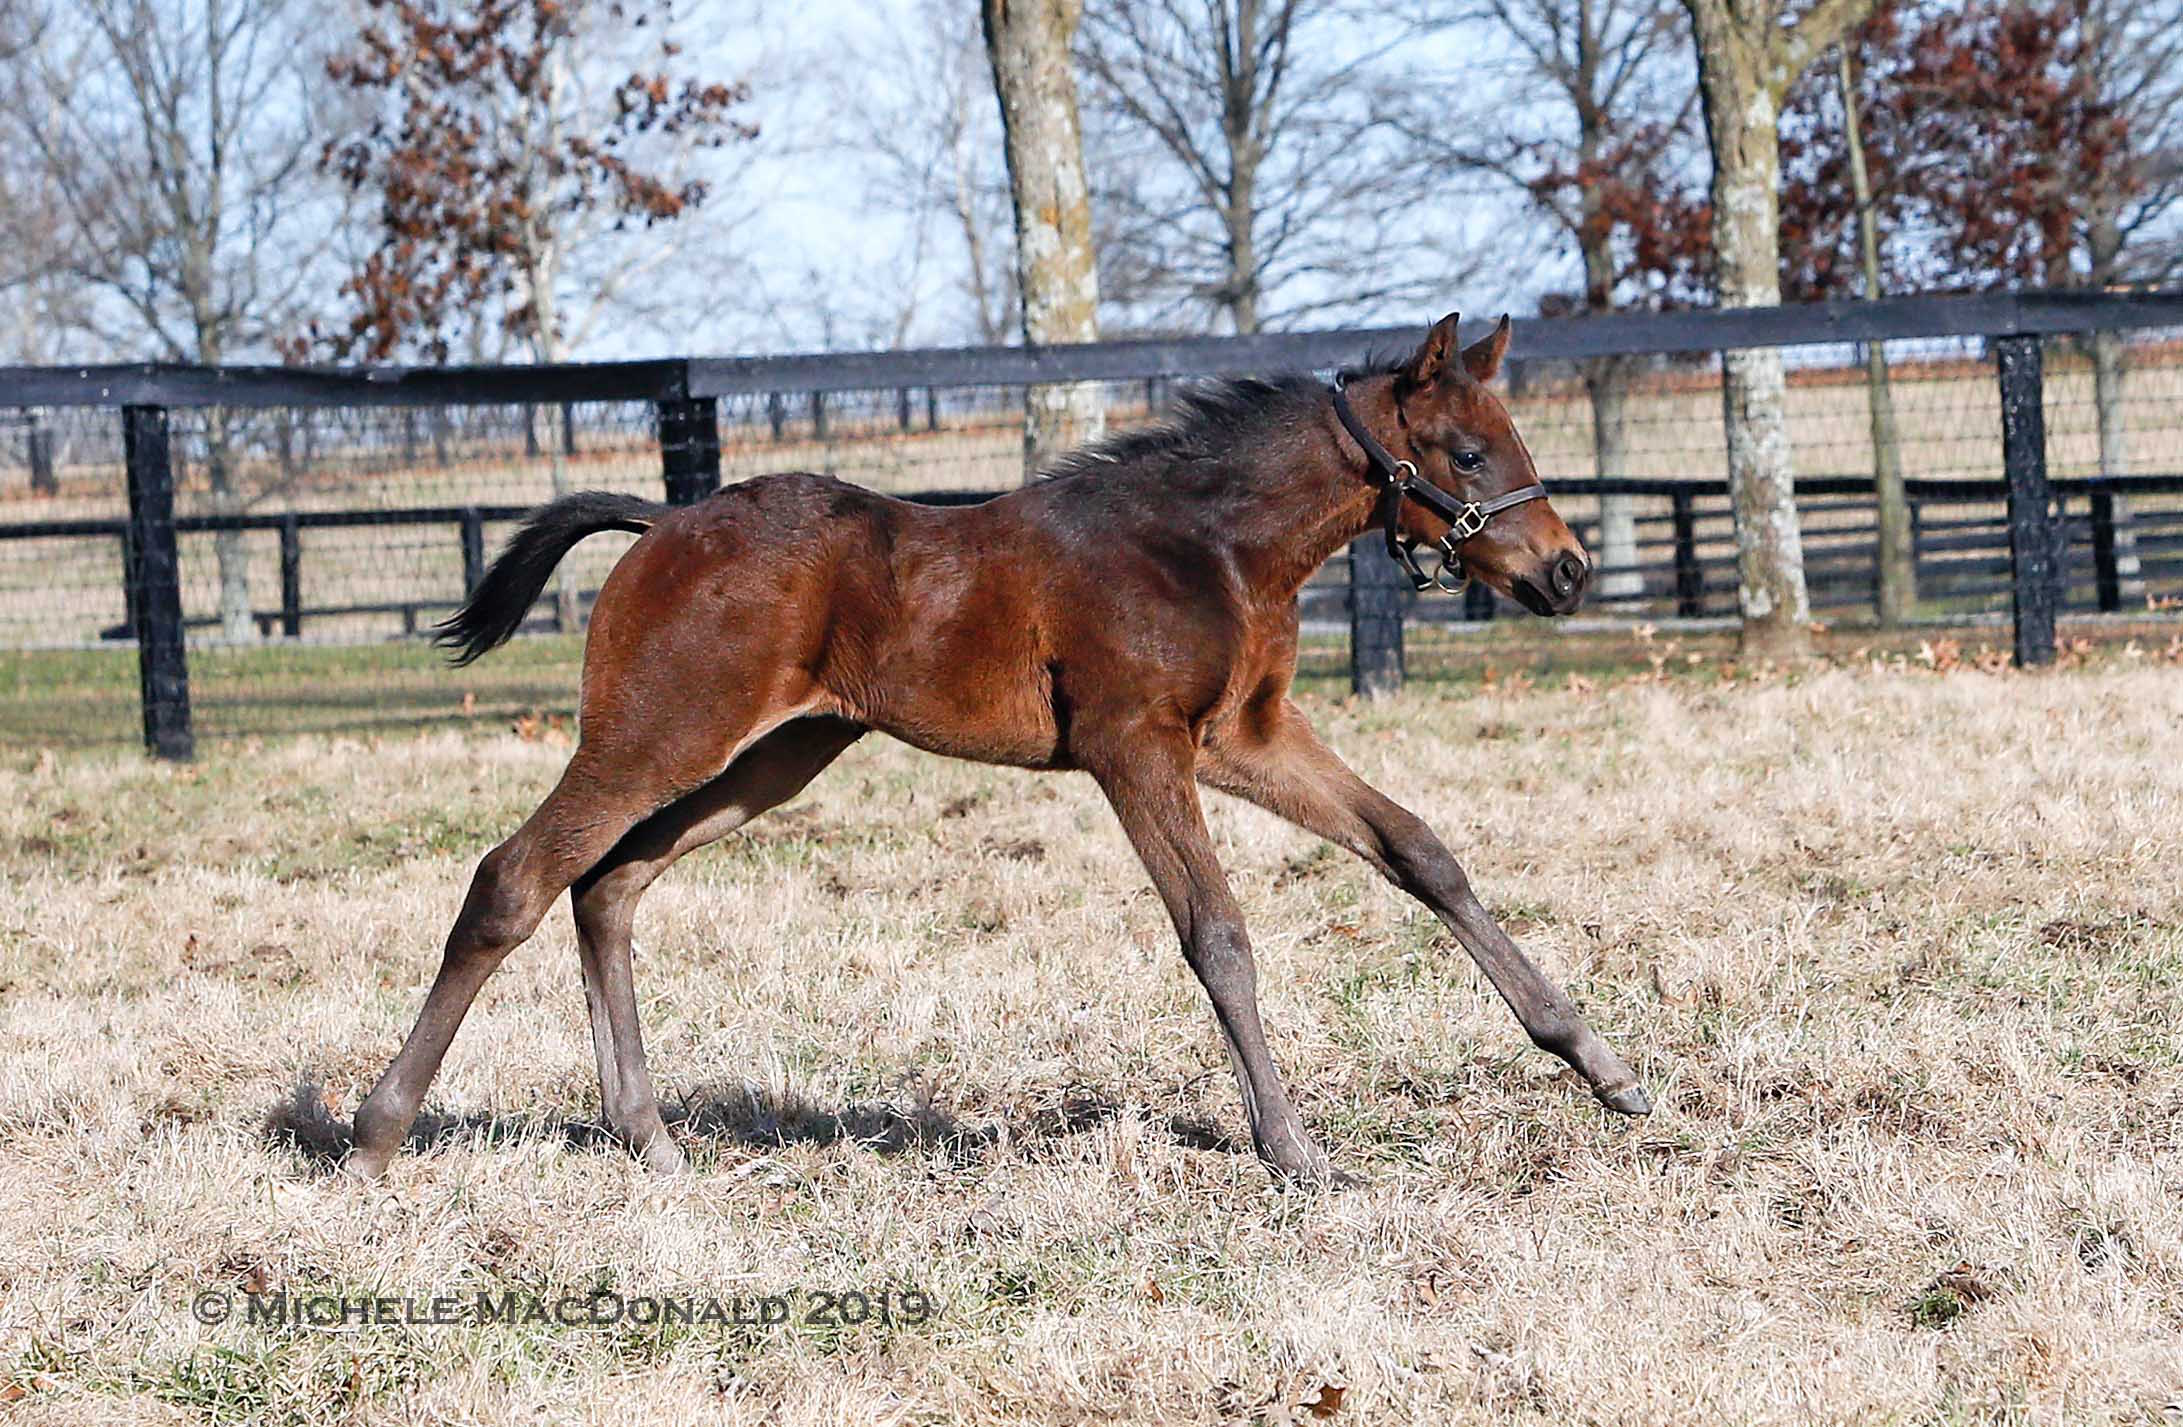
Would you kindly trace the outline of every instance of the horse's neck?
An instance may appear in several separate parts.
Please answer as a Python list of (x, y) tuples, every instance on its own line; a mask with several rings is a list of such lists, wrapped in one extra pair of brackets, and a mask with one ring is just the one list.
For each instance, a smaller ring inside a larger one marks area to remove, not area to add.
[(1368, 528), (1377, 504), (1377, 491), (1351, 463), (1334, 435), (1330, 408), (1323, 423), (1315, 420), (1299, 435), (1295, 448), (1274, 453), (1260, 466), (1256, 486), (1234, 534), (1237, 550), (1265, 596), (1282, 602), (1292, 597), (1324, 563)]

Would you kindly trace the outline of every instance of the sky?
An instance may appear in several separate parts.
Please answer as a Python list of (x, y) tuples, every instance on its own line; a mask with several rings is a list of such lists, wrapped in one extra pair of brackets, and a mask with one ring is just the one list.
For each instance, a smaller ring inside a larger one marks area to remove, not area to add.
[[(901, 204), (886, 201), (884, 172), (859, 128), (865, 112), (910, 102), (903, 86), (923, 81), (929, 56), (903, 53), (904, 42), (919, 34), (916, 0), (714, 0), (700, 10), (685, 8), (684, 34), (693, 64), (748, 79), (761, 138), (729, 159), (733, 171), (704, 214), (697, 291), (643, 323), (602, 335), (585, 355), (600, 357), (859, 349), (894, 344), (903, 287), (913, 281), (923, 289), (917, 319), (900, 337), (905, 345), (958, 345), (975, 339), (949, 252), (931, 250), (913, 265), (914, 223)], [(1443, 197), (1415, 213), (1418, 230), (1484, 259), (1476, 277), (1434, 304), (1445, 310), (1530, 312), (1542, 292), (1571, 285), (1573, 265), (1546, 231), (1509, 199)], [(1444, 36), (1406, 56), (1427, 73), (1488, 77), (1498, 58)], [(1352, 320), (1396, 323), (1438, 315), (1397, 310), (1352, 313)], [(1000, 181), (997, 117), (990, 125), (994, 182)], [(1420, 244), (1417, 262), (1444, 266), (1448, 259)], [(941, 230), (926, 239), (935, 249), (953, 240)]]

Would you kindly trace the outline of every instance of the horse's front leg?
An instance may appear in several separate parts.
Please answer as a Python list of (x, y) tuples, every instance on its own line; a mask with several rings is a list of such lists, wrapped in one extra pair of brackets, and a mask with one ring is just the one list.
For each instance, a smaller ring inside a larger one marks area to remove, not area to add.
[(1344, 1184), (1357, 1182), (1333, 1169), (1327, 1155), (1307, 1135), (1272, 1060), (1259, 1014), (1254, 958), (1242, 918), (1205, 826), (1192, 775), (1196, 752), (1183, 730), (1162, 728), (1136, 731), (1115, 741), (1112, 758), (1089, 757), (1085, 763), (1109, 799), (1174, 922), (1186, 960), (1209, 996), (1228, 1050), (1257, 1153), (1280, 1180), (1306, 1184)]
[(1254, 729), (1247, 726), (1208, 748), (1197, 773), (1207, 785), (1240, 796), (1360, 856), (1431, 910), (1453, 933), (1514, 1012), (1533, 1042), (1578, 1070), (1602, 1105), (1621, 1114), (1644, 1115), (1652, 1106), (1633, 1070), (1584, 1020), (1564, 991), (1539, 971), (1479, 902), (1463, 869), (1425, 822), (1369, 786), (1318, 739), (1301, 713), (1285, 701)]

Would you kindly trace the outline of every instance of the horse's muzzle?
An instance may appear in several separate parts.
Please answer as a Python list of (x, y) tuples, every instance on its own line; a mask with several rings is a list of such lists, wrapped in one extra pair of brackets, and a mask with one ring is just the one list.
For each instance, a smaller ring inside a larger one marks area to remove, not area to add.
[(1574, 612), (1581, 603), (1592, 568), (1583, 556), (1571, 551), (1563, 551), (1548, 561), (1535, 573), (1517, 577), (1512, 583), (1512, 591), (1520, 602), (1533, 613), (1544, 616), (1566, 615)]

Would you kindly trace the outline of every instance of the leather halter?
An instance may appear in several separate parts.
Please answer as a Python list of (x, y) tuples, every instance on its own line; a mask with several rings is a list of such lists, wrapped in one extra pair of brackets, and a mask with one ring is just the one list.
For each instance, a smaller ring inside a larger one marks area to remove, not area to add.
[[(1364, 426), (1347, 401), (1343, 378), (1338, 375), (1331, 390), (1334, 410), (1343, 427), (1363, 451), (1371, 479), (1382, 488), (1382, 517), (1388, 554), (1402, 567), (1418, 591), (1437, 587), (1449, 593), (1460, 592), (1470, 581), (1456, 548), (1481, 532), (1493, 515), (1530, 501), (1547, 497), (1543, 484), (1535, 482), (1482, 501), (1460, 501), (1421, 477), (1414, 462), (1396, 459)], [(1436, 568), (1428, 575), (1414, 554), (1421, 541), (1403, 536), (1399, 525), (1403, 499), (1412, 499), (1448, 523), (1450, 528), (1433, 546), (1440, 558)]]

